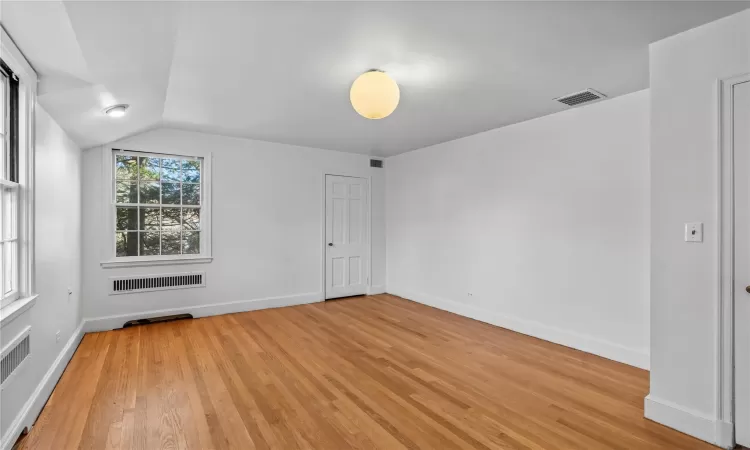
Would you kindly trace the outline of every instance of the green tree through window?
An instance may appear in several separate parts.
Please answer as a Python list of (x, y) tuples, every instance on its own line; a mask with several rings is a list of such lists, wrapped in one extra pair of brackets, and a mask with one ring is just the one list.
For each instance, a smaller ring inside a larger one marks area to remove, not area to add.
[(175, 156), (168, 157), (115, 150), (114, 155), (115, 219), (116, 257), (200, 254), (201, 230), (202, 159)]

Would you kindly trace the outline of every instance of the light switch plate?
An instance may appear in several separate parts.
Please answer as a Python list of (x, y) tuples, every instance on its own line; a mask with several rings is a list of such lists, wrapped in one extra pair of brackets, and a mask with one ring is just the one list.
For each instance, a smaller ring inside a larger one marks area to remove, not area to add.
[(693, 223), (685, 223), (685, 242), (703, 242), (703, 223), (697, 222)]

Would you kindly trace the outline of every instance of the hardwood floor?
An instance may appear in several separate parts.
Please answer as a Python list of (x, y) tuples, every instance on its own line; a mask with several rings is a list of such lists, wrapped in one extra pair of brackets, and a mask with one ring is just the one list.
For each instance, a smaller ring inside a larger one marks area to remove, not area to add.
[(38, 420), (20, 447), (32, 449), (173, 449), (289, 449), (298, 448), (337, 449), (456, 449), (517, 449), (534, 448), (557, 449), (716, 449), (709, 445), (643, 418), (643, 399), (648, 390), (648, 372), (391, 296), (382, 295), (130, 328), (86, 335)]

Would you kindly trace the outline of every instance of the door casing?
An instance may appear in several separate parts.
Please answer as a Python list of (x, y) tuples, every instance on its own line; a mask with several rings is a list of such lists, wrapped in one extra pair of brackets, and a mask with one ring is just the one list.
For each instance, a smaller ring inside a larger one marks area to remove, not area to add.
[[(750, 83), (750, 74), (720, 81), (719, 133), (720, 139), (720, 178), (721, 182), (720, 223), (720, 297), (717, 314), (719, 320), (716, 337), (717, 351), (716, 377), (717, 381), (716, 405), (717, 421), (727, 424), (731, 427), (731, 438), (716, 443), (721, 446), (733, 446), (736, 440), (738, 424), (736, 420), (737, 405), (736, 383), (750, 383), (750, 380), (738, 380), (735, 376), (735, 349), (746, 354), (750, 353), (750, 348), (738, 348), (739, 335), (735, 323), (735, 309), (736, 301), (750, 301), (743, 297), (744, 292), (735, 292), (735, 180), (734, 115), (734, 86), (745, 83)], [(747, 281), (750, 285), (750, 273)], [(717, 441), (721, 434), (717, 432)], [(748, 429), (743, 432), (748, 435)]]

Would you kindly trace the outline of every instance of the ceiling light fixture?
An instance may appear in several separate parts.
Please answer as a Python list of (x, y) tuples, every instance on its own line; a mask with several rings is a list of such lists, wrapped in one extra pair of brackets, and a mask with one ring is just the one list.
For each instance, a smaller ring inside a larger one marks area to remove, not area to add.
[(126, 113), (129, 107), (129, 104), (120, 104), (112, 106), (105, 108), (103, 112), (107, 115), (111, 117), (123, 117)]
[(354, 82), (351, 87), (350, 94), (350, 100), (353, 107), (357, 113), (366, 118), (371, 119), (381, 119), (387, 117), (395, 110), (399, 103), (400, 97), (400, 91), (398, 85), (389, 75), (382, 71), (378, 70), (371, 70), (360, 75)]

